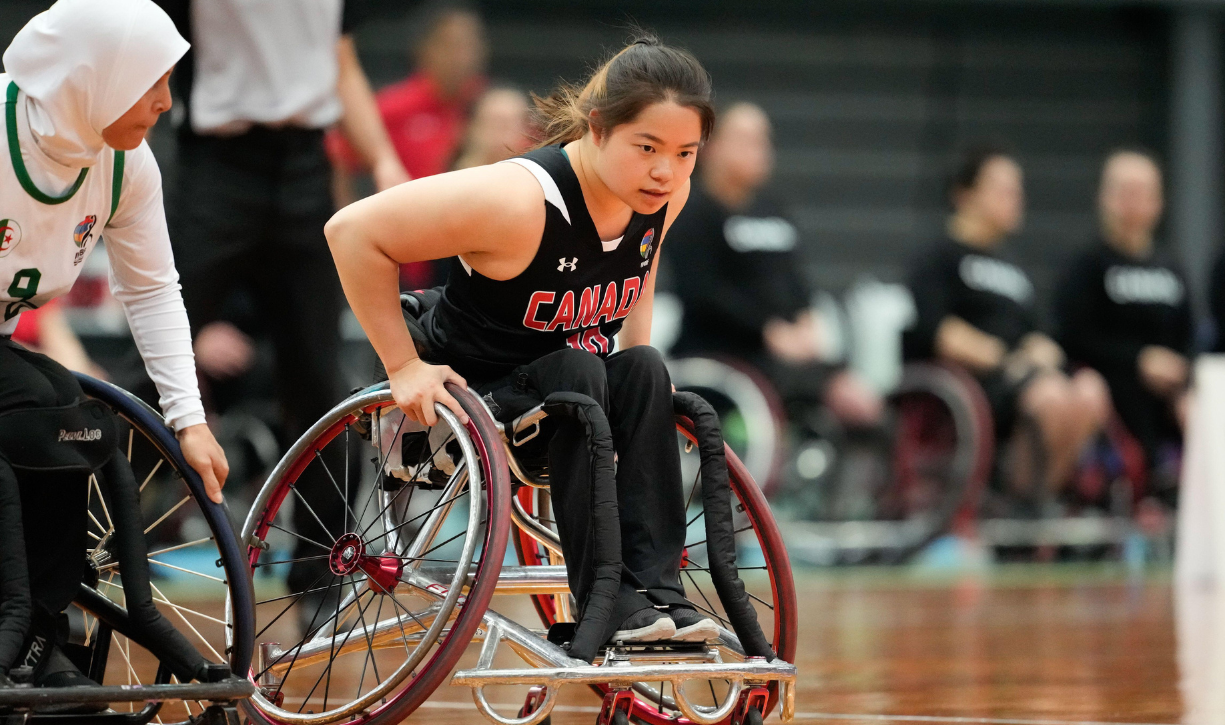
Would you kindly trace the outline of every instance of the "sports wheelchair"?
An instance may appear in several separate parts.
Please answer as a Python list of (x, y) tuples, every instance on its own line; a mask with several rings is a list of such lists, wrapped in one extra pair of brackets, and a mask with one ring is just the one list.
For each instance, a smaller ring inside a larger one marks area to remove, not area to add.
[[(783, 524), (793, 556), (818, 564), (907, 561), (936, 539), (971, 523), (993, 468), (994, 446), (992, 414), (978, 383), (961, 368), (935, 363), (909, 363), (903, 368), (900, 380), (888, 396), (885, 429), (865, 441), (854, 441), (836, 425), (828, 425), (818, 433), (788, 423), (777, 393), (767, 379), (743, 361), (697, 356), (669, 360), (669, 369), (677, 389), (698, 392), (716, 407), (725, 425), (729, 442), (764, 484), (766, 495), (787, 520)], [(815, 454), (821, 457), (820, 475), (804, 473), (805, 457)]]
[[(210, 502), (198, 475), (183, 458), (174, 435), (154, 409), (116, 386), (77, 374), (85, 394), (109, 408), (118, 421), (119, 455), (125, 456), (135, 477), (131, 490), (120, 491), (120, 483), (103, 487), (92, 473), (88, 479), (87, 547), (79, 592), (67, 614), (69, 639), (61, 648), (70, 661), (102, 687), (33, 687), (25, 682), (31, 674), (28, 667), (15, 667), (10, 673), (12, 684), (0, 688), (0, 720), (27, 723), (143, 725), (152, 721), (216, 725), (239, 723), (234, 701), (250, 696), (255, 687), (245, 678), (230, 675), (247, 672), (255, 634), (251, 580), (225, 506)], [(125, 609), (125, 596), (144, 588), (161, 614), (178, 629), (208, 663), (194, 682), (183, 684), (172, 674), (173, 664), (185, 654), (170, 648)], [(10, 546), (21, 529), (0, 530), (0, 540)], [(227, 601), (231, 616), (225, 618), (220, 601)], [(131, 545), (143, 534), (145, 547)]]
[[(692, 605), (721, 624), (719, 641), (705, 643), (602, 644), (589, 662), (565, 647), (579, 639), (558, 533), (551, 515), (547, 466), (526, 452), (548, 433), (548, 402), (503, 426), (474, 392), (448, 386), (471, 420), (465, 426), (446, 408), (437, 404), (438, 423), (430, 428), (407, 420), (395, 405), (386, 382), (354, 393), (308, 430), (278, 463), (256, 500), (241, 532), (255, 578), (290, 561), (285, 548), (304, 543), (327, 567), (310, 587), (300, 592), (272, 591), (256, 600), (257, 649), (249, 675), (259, 690), (240, 706), (253, 723), (315, 725), (344, 721), (366, 724), (398, 722), (419, 707), (448, 677), (472, 643), (482, 643), (477, 657), (449, 679), (451, 684), (471, 687), (478, 711), (501, 725), (533, 725), (548, 720), (563, 684), (587, 684), (605, 699), (598, 723), (628, 723), (631, 717), (647, 723), (758, 723), (780, 703), (784, 720), (793, 715), (797, 624), (796, 596), (787, 552), (764, 497), (738, 458), (721, 444), (715, 414), (695, 397), (677, 396), (679, 446), (699, 461), (697, 477), (686, 485), (689, 521), (681, 572)], [(327, 531), (327, 541), (303, 540), (289, 525), (294, 507), (343, 506), (344, 530)], [(328, 500), (308, 501), (294, 486), (312, 466), (332, 483)], [(361, 476), (351, 475), (350, 457), (369, 458)]]

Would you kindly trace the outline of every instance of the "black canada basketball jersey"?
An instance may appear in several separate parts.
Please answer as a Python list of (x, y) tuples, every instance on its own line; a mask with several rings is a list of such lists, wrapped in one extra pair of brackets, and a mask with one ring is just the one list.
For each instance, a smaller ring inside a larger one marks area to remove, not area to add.
[(532, 173), (544, 189), (546, 221), (540, 245), (530, 265), (520, 275), (502, 282), (485, 277), (458, 258), (452, 259), (449, 280), (437, 305), (421, 319), (431, 343), (427, 359), (451, 366), (463, 375), (488, 380), (567, 346), (604, 356), (612, 352), (615, 336), (645, 289), (662, 234), (667, 205), (652, 215), (634, 213), (621, 239), (602, 242), (584, 202), (581, 186), (562, 147), (552, 145), (502, 163), (517, 163)]

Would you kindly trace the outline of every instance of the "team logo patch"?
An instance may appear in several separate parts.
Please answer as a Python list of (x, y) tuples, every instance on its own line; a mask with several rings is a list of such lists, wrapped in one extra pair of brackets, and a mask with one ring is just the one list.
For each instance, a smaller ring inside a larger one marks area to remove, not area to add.
[(89, 215), (74, 228), (73, 238), (74, 242), (79, 248), (83, 248), (92, 238), (92, 231), (98, 218), (94, 215)]
[(11, 250), (15, 248), (20, 242), (22, 238), (22, 233), (20, 227), (14, 219), (0, 219), (0, 258), (7, 256)]
[(86, 246), (92, 238), (92, 231), (98, 218), (94, 215), (89, 215), (81, 222), (76, 226), (73, 236), (74, 243), (78, 246), (78, 250), (74, 256), (74, 267), (81, 264), (87, 251)]
[(576, 271), (578, 258), (574, 256), (570, 261), (566, 261), (565, 257), (559, 259), (559, 265), (557, 269), (559, 271)]
[(642, 239), (640, 245), (640, 254), (645, 259), (650, 256), (654, 235), (654, 229), (652, 228), (647, 230)]

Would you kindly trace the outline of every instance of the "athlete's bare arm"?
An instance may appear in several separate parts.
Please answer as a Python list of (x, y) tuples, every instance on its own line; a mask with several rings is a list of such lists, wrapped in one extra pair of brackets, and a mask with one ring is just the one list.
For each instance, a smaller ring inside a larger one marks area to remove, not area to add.
[(637, 345), (645, 345), (650, 343), (651, 324), (653, 316), (653, 302), (657, 269), (662, 253), (662, 246), (667, 236), (668, 231), (687, 201), (690, 191), (690, 181), (686, 180), (683, 186), (677, 190), (669, 200), (659, 247), (656, 252), (652, 265), (650, 278), (642, 291), (639, 299), (633, 310), (625, 320), (621, 331), (618, 335), (618, 345), (621, 350)]
[[(324, 230), (348, 301), (388, 372), (397, 402), (415, 419), (428, 425), (436, 424), (433, 402), (442, 402), (464, 419), (463, 411), (441, 385), (448, 381), (464, 384), (463, 379), (446, 366), (427, 366), (418, 359), (399, 306), (399, 264), (459, 256), (483, 275), (496, 279), (510, 279), (528, 267), (544, 232), (544, 192), (529, 171), (513, 164), (496, 164), (414, 180), (345, 207), (329, 221)], [(421, 366), (421, 375), (403, 376), (395, 374), (412, 366)], [(410, 378), (417, 381), (406, 387), (399, 382)]]

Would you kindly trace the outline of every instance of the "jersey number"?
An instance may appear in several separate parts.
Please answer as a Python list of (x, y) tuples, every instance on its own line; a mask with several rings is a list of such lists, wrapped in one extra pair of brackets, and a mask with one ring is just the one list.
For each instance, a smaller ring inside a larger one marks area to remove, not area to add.
[(16, 299), (6, 306), (4, 320), (8, 321), (17, 315), (24, 309), (33, 309), (37, 306), (29, 301), (36, 295), (41, 279), (41, 272), (35, 268), (26, 268), (17, 272), (7, 290), (8, 297)]

